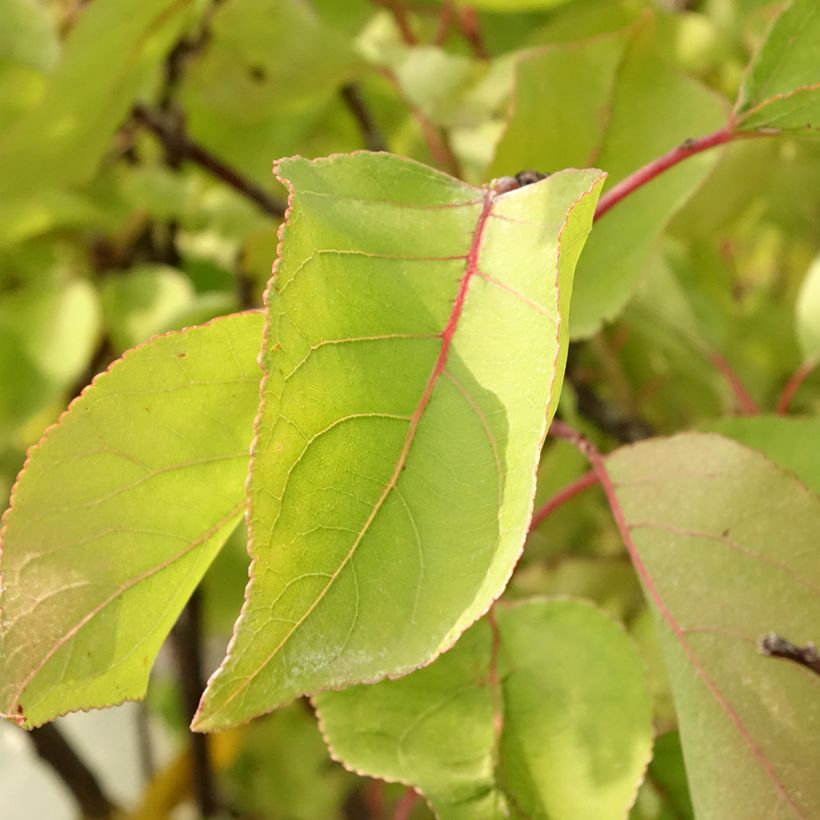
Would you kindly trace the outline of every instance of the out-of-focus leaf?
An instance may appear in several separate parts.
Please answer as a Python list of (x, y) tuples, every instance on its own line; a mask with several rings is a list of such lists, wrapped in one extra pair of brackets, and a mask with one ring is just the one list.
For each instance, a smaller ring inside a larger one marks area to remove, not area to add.
[(503, 195), (475, 187), (393, 155), (360, 153), (311, 162), (297, 158), (278, 163), (278, 172), (291, 188), (291, 208), (269, 297), (269, 331), (263, 356), (268, 373), (252, 465), (250, 539), (254, 563), (246, 601), (226, 660), (210, 682), (193, 725), (207, 731), (247, 720), (303, 693), (409, 672), (450, 646), (502, 590), (519, 555), (531, 513), (538, 454), (558, 397), (566, 356), (566, 312), (574, 267), (587, 234), (602, 175), (598, 170), (567, 171)]
[(475, 8), (487, 11), (506, 12), (524, 12), (536, 10), (547, 9), (566, 4), (573, 0), (470, 0), (469, 5)]
[(6, 432), (55, 399), (82, 374), (93, 354), (100, 328), (100, 310), (96, 291), (87, 281), (77, 280), (62, 284), (47, 279), (43, 282), (34, 282), (0, 296), (0, 382), (3, 386), (0, 402), (0, 430)]
[[(656, 739), (647, 778), (644, 782), (634, 810), (630, 814), (630, 820), (695, 820), (688, 787), (679, 735), (677, 731), (668, 731)], [(644, 797), (648, 797), (648, 793), (652, 796), (657, 807), (655, 811), (647, 811), (643, 809)]]
[(62, 59), (51, 75), (39, 103), (0, 135), (0, 192), (4, 197), (29, 192), (33, 189), (79, 183), (89, 178), (110, 142), (112, 134), (126, 114), (138, 92), (160, 65), (165, 53), (188, 20), (194, 0), (115, 0), (107, 3), (94, 3), (85, 8), (66, 43)]
[(22, 64), (43, 71), (49, 70), (58, 58), (59, 44), (55, 29), (44, 6), (29, 0), (5, 0), (0, 6), (0, 68), (5, 62)]
[(250, 816), (287, 818), (291, 820), (312, 820), (343, 817), (342, 802), (356, 779), (330, 760), (315, 720), (305, 702), (299, 702), (247, 727), (242, 749), (224, 778), (231, 805)]
[(820, 357), (820, 257), (816, 257), (806, 274), (800, 290), (795, 308), (798, 340), (805, 359)]
[[(271, 186), (270, 165), (274, 158), (294, 153), (327, 153), (358, 147), (356, 129), (336, 90), (364, 67), (364, 61), (356, 54), (349, 39), (326, 24), (306, 0), (238, 0), (221, 5), (211, 18), (209, 46), (194, 57), (188, 66), (180, 91), (191, 133), (197, 140), (260, 183)], [(311, 143), (317, 132), (322, 139), (315, 149)]]
[(589, 604), (566, 599), (531, 601), (496, 608), (497, 634), (485, 619), (465, 634), (455, 648), (428, 667), (402, 679), (321, 694), (315, 698), (321, 724), (333, 755), (354, 770), (418, 787), (442, 820), (488, 820), (513, 816), (577, 820), (621, 818), (632, 802), (651, 751), (651, 720), (645, 676), (638, 653), (624, 631)]
[(24, 194), (18, 197), (4, 198), (0, 203), (0, 248), (8, 247), (57, 228), (69, 229), (90, 226), (99, 226), (106, 223), (106, 214), (85, 196), (71, 191), (53, 190), (39, 191), (36, 195)]
[(783, 468), (792, 471), (811, 489), (820, 494), (820, 419), (779, 416), (758, 415), (750, 417), (733, 417), (711, 420), (701, 425), (701, 429), (722, 434), (759, 451)]
[(258, 399), (257, 351), (262, 327), (262, 315), (253, 313), (226, 318), (213, 324), (161, 337), (128, 353), (90, 386), (31, 453), (15, 487), (2, 532), (3, 612), (0, 711), (27, 726), (36, 726), (66, 711), (109, 705), (143, 695), (152, 661), (192, 590), (244, 511), (244, 484), (252, 422)]
[(820, 497), (755, 451), (714, 434), (687, 434), (668, 439), (656, 439), (618, 450), (606, 460), (621, 510), (636, 550), (636, 566), (654, 610), (679, 717), (681, 735), (695, 813), (698, 818), (724, 818), (728, 806), (734, 816), (751, 819), (811, 817), (820, 797), (820, 784), (810, 763), (820, 754), (820, 710), (816, 674), (794, 663), (762, 656), (756, 642), (770, 630), (798, 644), (817, 639), (820, 610)]
[[(581, 42), (551, 46), (521, 63), (515, 94), (514, 112), (490, 170), (495, 177), (528, 168), (544, 171), (593, 162), (607, 170), (609, 186), (694, 135), (709, 133), (726, 121), (726, 106), (715, 94), (677, 71), (653, 50), (652, 25), (642, 24), (618, 33)], [(651, 254), (660, 231), (710, 172), (717, 159), (715, 153), (696, 156), (635, 192), (597, 223), (578, 268), (570, 327), (574, 337), (589, 336), (622, 309)]]
[(191, 282), (183, 273), (171, 267), (159, 265), (147, 265), (132, 268), (123, 274), (109, 277), (104, 283), (101, 294), (105, 322), (112, 341), (117, 350), (124, 350), (145, 340), (156, 333), (173, 328), (175, 318), (194, 305), (195, 294)]
[(750, 65), (734, 113), (735, 127), (742, 131), (762, 128), (815, 131), (820, 130), (820, 56), (817, 51), (820, 40), (820, 7), (815, 0), (793, 0), (775, 21), (767, 38)]

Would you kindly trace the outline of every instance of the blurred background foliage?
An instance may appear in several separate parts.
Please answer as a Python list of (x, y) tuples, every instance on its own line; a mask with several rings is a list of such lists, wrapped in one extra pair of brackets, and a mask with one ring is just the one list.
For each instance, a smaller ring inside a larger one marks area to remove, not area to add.
[[(125, 350), (161, 332), (260, 305), (275, 253), (284, 193), (270, 173), (273, 158), (381, 148), (420, 160), (476, 183), (531, 167), (546, 171), (573, 164), (598, 164), (618, 179), (681, 141), (718, 128), (739, 88), (745, 66), (781, 3), (755, 0), (485, 0), (469, 3), (433, 0), (4, 0), (0, 1), (0, 494), (5, 500), (27, 449), (91, 378)], [(739, 410), (728, 372), (746, 384), (750, 402), (771, 413), (790, 374), (820, 353), (820, 143), (814, 139), (746, 140), (682, 166), (620, 218), (608, 217), (579, 268), (573, 345), (562, 414), (605, 448), (645, 433), (709, 426), (759, 446), (780, 434), (720, 420)], [(508, 594), (573, 593), (596, 601), (628, 624), (644, 650), (655, 684), (658, 751), (634, 812), (635, 819), (690, 817), (675, 719), (641, 593), (597, 489), (578, 498), (536, 529)], [(305, 819), (385, 816), (404, 790), (350, 775), (329, 759), (307, 703), (298, 703), (254, 724), (213, 738), (212, 750), (221, 790), (239, 817)], [(161, 655), (146, 706), (61, 721), (120, 801), (139, 817), (192, 816), (185, 722), (172, 662)], [(0, 799), (14, 817), (71, 817), (73, 810), (46, 769), (38, 769), (18, 730), (2, 728)], [(220, 657), (241, 602), (247, 568), (242, 531), (234, 534), (203, 583), (209, 669)], [(559, 441), (544, 452), (537, 504), (586, 470), (577, 451)], [(792, 401), (792, 411), (809, 417), (820, 409), (820, 377), (813, 373)], [(800, 420), (811, 427), (772, 444), (799, 461), (805, 440), (817, 440), (816, 421)], [(34, 791), (39, 797), (25, 804), (13, 796)], [(430, 816), (420, 800), (411, 816)]]

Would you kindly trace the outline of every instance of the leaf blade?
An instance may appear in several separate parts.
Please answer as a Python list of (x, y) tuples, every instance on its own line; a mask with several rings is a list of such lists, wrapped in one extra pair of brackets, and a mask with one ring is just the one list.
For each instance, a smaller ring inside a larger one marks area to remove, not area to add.
[(809, 817), (818, 796), (818, 786), (805, 762), (817, 755), (820, 712), (815, 706), (816, 681), (807, 670), (762, 656), (756, 647), (759, 636), (771, 629), (799, 643), (810, 639), (819, 617), (816, 534), (820, 531), (820, 504), (818, 497), (756, 452), (713, 434), (686, 434), (617, 450), (606, 462), (644, 574), (645, 588), (654, 610), (677, 707), (695, 815), (716, 818), (730, 804), (744, 817)]
[[(290, 221), (299, 230), (286, 228), (270, 306), (269, 371), (254, 451), (251, 484), (252, 581), (227, 659), (210, 682), (193, 725), (203, 731), (251, 717), (305, 692), (408, 672), (448, 647), (501, 590), (521, 547), (531, 504), (535, 462), (557, 395), (566, 355), (566, 324), (557, 318), (569, 299), (572, 272), (589, 226), (601, 172), (566, 172), (503, 197), (484, 192), (408, 161), (389, 156), (359, 154), (322, 161), (287, 160), (280, 167), (292, 185)], [(523, 390), (529, 404), (513, 437), (506, 427), (509, 410), (498, 397)], [(499, 367), (520, 355), (538, 369), (532, 385)], [(454, 554), (470, 536), (482, 544), (478, 556), (465, 563)], [(536, 260), (514, 271), (505, 257), (513, 249)], [(387, 543), (396, 560), (386, 565), (376, 544)], [(523, 323), (537, 335), (523, 340), (513, 331)], [(542, 221), (533, 229), (524, 218), (534, 212)], [(465, 577), (451, 587), (458, 564)], [(326, 478), (317, 487), (310, 471)], [(553, 283), (542, 274), (553, 267)], [(506, 282), (489, 274), (500, 269)], [(506, 461), (521, 460), (515, 471)], [(517, 442), (526, 455), (514, 455)]]
[(259, 395), (255, 354), (262, 327), (262, 315), (249, 312), (157, 338), (129, 352), (86, 389), (32, 451), (15, 487), (10, 508), (4, 517), (2, 560), (3, 579), (2, 713), (34, 727), (66, 711), (103, 706), (142, 696), (155, 653), (213, 556), (241, 518), (251, 422)]
[(570, 599), (536, 599), (495, 608), (496, 629), (486, 619), (473, 626), (454, 648), (429, 666), (402, 679), (320, 694), (313, 699), (332, 756), (357, 772), (413, 785), (425, 795), (441, 818), (559, 817), (568, 819), (623, 817), (634, 797), (651, 749), (651, 718), (645, 674), (635, 647), (622, 629), (588, 603)]

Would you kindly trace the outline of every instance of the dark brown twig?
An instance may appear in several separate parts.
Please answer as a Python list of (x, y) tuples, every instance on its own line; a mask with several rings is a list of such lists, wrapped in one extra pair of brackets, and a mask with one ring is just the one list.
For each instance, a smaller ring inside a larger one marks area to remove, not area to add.
[(143, 105), (136, 105), (133, 112), (135, 120), (149, 129), (157, 136), (166, 148), (184, 159), (195, 163), (212, 175), (225, 183), (261, 208), (265, 212), (276, 217), (284, 216), (285, 205), (266, 191), (202, 147), (188, 138), (181, 129), (171, 124), (158, 113)]
[[(204, 686), (202, 667), (202, 636), (201, 632), (202, 614), (201, 592), (197, 589), (193, 593), (172, 632), (172, 638), (179, 669), (185, 715), (190, 719), (196, 712)], [(217, 808), (207, 735), (191, 732), (189, 737), (192, 765), (193, 790), (200, 813), (204, 819), (214, 814)]]
[(47, 724), (29, 732), (28, 735), (39, 757), (51, 766), (75, 799), (84, 817), (93, 818), (109, 818), (119, 811), (117, 807), (104, 792), (96, 777), (54, 724)]
[(628, 414), (619, 407), (603, 400), (590, 385), (579, 379), (574, 374), (567, 377), (576, 393), (577, 409), (579, 414), (603, 432), (622, 443), (631, 443), (655, 435), (654, 430), (650, 424), (638, 416)]
[(769, 632), (761, 637), (758, 644), (760, 652), (766, 656), (788, 660), (806, 668), (815, 674), (820, 675), (820, 654), (814, 644), (809, 643), (802, 647), (797, 645), (773, 632)]
[(341, 86), (340, 95), (356, 121), (363, 136), (365, 147), (372, 151), (387, 151), (388, 147), (385, 138), (376, 124), (371, 112), (364, 100), (359, 85), (352, 82)]

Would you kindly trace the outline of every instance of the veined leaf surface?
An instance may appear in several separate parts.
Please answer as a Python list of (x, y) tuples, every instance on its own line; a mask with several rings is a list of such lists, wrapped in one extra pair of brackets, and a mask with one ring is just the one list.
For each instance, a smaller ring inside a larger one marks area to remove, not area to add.
[(407, 673), (447, 649), (503, 589), (521, 549), (531, 511), (537, 458), (558, 396), (566, 357), (567, 313), (574, 267), (588, 232), (604, 174), (596, 170), (563, 170), (542, 182), (503, 194), (473, 187), (410, 161), (384, 154), (358, 154), (313, 161), (296, 158), (279, 162), (277, 171), (292, 193), (270, 297), (264, 355), (268, 372), (253, 451), (250, 485), (251, 583), (226, 661), (210, 681), (193, 726), (206, 731), (247, 720), (304, 693)]
[(496, 627), (484, 619), (468, 631), (455, 648), (429, 666), (400, 680), (324, 693), (315, 698), (321, 725), (334, 756), (355, 771), (420, 788), (441, 820), (494, 820), (504, 818), (555, 818), (559, 820), (613, 820), (623, 818), (634, 797), (650, 755), (652, 742), (651, 711), (645, 671), (638, 651), (621, 628), (587, 602), (563, 599), (529, 601), (495, 608)]
[(3, 577), (0, 712), (27, 726), (37, 726), (67, 711), (104, 706), (143, 696), (154, 657), (192, 591), (244, 512), (244, 484), (260, 375), (256, 359), (263, 321), (260, 313), (244, 313), (157, 338), (131, 351), (93, 382), (32, 451), (13, 491), (12, 505), (3, 522), (1, 567)]
[(740, 130), (751, 130), (762, 128), (815, 132), (820, 128), (820, 55), (817, 48), (820, 37), (820, 7), (815, 0), (792, 0), (775, 21), (766, 39), (750, 65), (735, 110), (736, 127)]
[(793, 662), (766, 657), (758, 650), (758, 640), (770, 630), (800, 646), (817, 639), (820, 617), (820, 499), (793, 476), (781, 470), (760, 453), (713, 434), (687, 434), (668, 439), (657, 439), (619, 450), (606, 460), (621, 510), (637, 553), (637, 566), (658, 622), (659, 635), (676, 703), (686, 767), (696, 816), (705, 820), (733, 817), (755, 820), (814, 818), (820, 799), (820, 785), (813, 762), (820, 756), (820, 705), (817, 674)]

